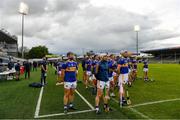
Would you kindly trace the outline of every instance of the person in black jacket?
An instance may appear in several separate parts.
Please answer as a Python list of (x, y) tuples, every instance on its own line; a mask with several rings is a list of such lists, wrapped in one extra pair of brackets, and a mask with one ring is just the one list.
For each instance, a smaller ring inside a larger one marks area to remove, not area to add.
[(15, 66), (16, 74), (16, 80), (19, 81), (20, 73), (20, 64), (18, 60)]
[(36, 61), (33, 61), (33, 71), (37, 71), (37, 69), (38, 65)]
[(46, 80), (47, 74), (47, 68), (48, 70), (46, 59), (44, 56), (42, 63), (41, 64), (41, 83), (43, 87), (46, 83), (47, 84)]
[(25, 79), (27, 79), (27, 76), (29, 80), (30, 78), (30, 73), (31, 67), (29, 62), (28, 59), (25, 63), (24, 61), (24, 65), (25, 75)]

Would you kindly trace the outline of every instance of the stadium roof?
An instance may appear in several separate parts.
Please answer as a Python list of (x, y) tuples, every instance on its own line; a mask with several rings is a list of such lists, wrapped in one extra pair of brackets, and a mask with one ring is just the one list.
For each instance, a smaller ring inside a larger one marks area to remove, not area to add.
[(158, 49), (146, 50), (140, 51), (143, 53), (153, 54), (164, 53), (169, 53), (167, 54), (176, 53), (174, 52), (180, 53), (180, 46), (175, 47), (165, 48)]
[(12, 35), (8, 32), (3, 29), (1, 29), (0, 32), (0, 42), (13, 43), (17, 43), (17, 37), (14, 35)]

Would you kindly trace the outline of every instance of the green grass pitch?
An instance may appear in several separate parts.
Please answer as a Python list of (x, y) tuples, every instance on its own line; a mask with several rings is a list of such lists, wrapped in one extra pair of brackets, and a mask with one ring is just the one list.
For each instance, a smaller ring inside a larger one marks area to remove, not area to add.
[[(134, 82), (132, 87), (128, 89), (132, 103), (132, 105), (128, 107), (120, 108), (117, 103), (118, 97), (110, 100), (110, 105), (114, 111), (107, 113), (103, 112), (99, 115), (96, 115), (94, 111), (92, 111), (88, 104), (76, 93), (75, 100), (75, 105), (78, 110), (71, 112), (74, 114), (63, 115), (63, 86), (55, 86), (56, 81), (56, 77), (53, 69), (49, 65), (48, 78), (47, 76), (48, 85), (44, 87), (44, 89), (40, 106), (39, 116), (45, 116), (41, 118), (45, 118), (51, 119), (55, 118), (61, 119), (79, 119), (83, 118), (88, 119), (138, 119), (142, 118), (153, 119), (180, 119), (180, 75), (179, 73), (180, 69), (180, 65), (172, 64), (149, 64), (149, 76), (155, 80), (154, 82), (143, 82), (142, 77), (142, 67), (141, 63), (138, 67), (138, 79)], [(13, 118), (17, 119), (24, 118), (28, 119), (29, 118), (33, 119), (36, 109), (36, 108), (41, 88), (32, 88), (28, 87), (29, 83), (36, 82), (40, 81), (40, 70), (37, 72), (31, 72), (31, 80), (24, 80), (22, 75), (21, 81), (0, 81), (0, 119), (4, 118), (8, 119)], [(81, 82), (78, 82), (77, 90), (93, 107), (95, 102), (95, 96), (91, 94), (90, 88), (86, 90)], [(82, 70), (80, 67), (78, 78), (80, 80), (82, 80)], [(85, 113), (77, 113), (82, 110)], [(90, 112), (86, 112), (87, 109)], [(117, 95), (117, 88), (116, 93)], [(102, 104), (101, 107), (102, 110)]]

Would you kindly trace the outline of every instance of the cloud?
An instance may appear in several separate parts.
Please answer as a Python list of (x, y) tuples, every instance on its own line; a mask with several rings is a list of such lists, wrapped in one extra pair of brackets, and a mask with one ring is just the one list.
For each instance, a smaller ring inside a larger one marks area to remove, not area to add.
[[(115, 49), (119, 50), (122, 49), (135, 50), (136, 39), (136, 35), (133, 30), (133, 26), (137, 24), (141, 25), (141, 30), (139, 33), (139, 39), (140, 47), (143, 48), (153, 45), (153, 41), (159, 42), (168, 39), (179, 37), (180, 30), (170, 29), (165, 29), (162, 27), (164, 23), (161, 14), (155, 12), (155, 9), (151, 12), (138, 13), (120, 6), (116, 7), (106, 5), (100, 6), (93, 5), (90, 0), (23, 0), (27, 2), (30, 8), (29, 14), (25, 18), (25, 46), (30, 47), (38, 45), (46, 45), (50, 50), (50, 52), (57, 53), (63, 53), (69, 51), (81, 52), (83, 48), (88, 49), (96, 50)], [(1, 27), (5, 28), (13, 34), (16, 34), (19, 38), (19, 44), (21, 44), (21, 16), (17, 12), (19, 4), (21, 0), (2, 0), (0, 6), (0, 16), (2, 16)], [(177, 28), (176, 24), (173, 25)], [(170, 15), (171, 11), (168, 15)]]
[(79, 5), (82, 4), (86, 3), (89, 1), (87, 0), (48, 0), (49, 6), (47, 6), (47, 10), (54, 11), (54, 12), (65, 11), (73, 11), (80, 8)]

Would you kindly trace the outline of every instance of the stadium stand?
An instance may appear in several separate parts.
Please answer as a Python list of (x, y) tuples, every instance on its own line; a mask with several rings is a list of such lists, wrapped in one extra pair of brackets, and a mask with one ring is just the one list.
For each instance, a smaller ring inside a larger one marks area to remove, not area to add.
[(151, 58), (151, 62), (167, 63), (180, 63), (180, 45), (179, 47), (175, 47), (165, 48), (159, 49), (145, 50), (141, 51), (142, 53), (151, 54), (155, 57), (152, 59)]
[(12, 35), (4, 29), (1, 29), (0, 32), (0, 49), (1, 55), (0, 53), (1, 57), (3, 54), (7, 54), (9, 56), (17, 56), (18, 54), (18, 42), (17, 44), (18, 38), (14, 35)]

